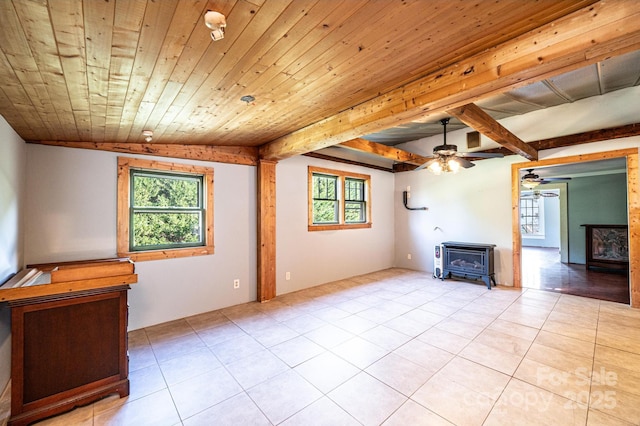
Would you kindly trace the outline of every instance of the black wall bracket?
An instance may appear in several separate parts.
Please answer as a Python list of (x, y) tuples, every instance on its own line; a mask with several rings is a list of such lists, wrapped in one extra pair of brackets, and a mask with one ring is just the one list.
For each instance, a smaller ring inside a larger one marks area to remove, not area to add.
[(419, 207), (413, 208), (409, 207), (407, 203), (408, 199), (408, 193), (407, 191), (403, 191), (403, 201), (404, 207), (408, 210), (423, 210), (425, 211), (429, 209), (426, 207)]

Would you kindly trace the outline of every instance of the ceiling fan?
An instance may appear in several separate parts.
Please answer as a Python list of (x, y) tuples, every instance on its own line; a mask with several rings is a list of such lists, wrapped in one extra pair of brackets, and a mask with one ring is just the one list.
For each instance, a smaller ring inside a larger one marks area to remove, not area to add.
[(542, 197), (557, 197), (560, 195), (554, 192), (545, 192), (538, 190), (533, 190), (532, 192), (528, 193), (523, 193), (520, 198), (521, 199), (534, 199), (536, 200)]
[(450, 118), (445, 118), (440, 120), (444, 130), (444, 144), (434, 147), (432, 159), (419, 166), (415, 170), (427, 168), (435, 174), (439, 174), (443, 172), (457, 172), (460, 167), (465, 168), (469, 168), (476, 165), (463, 157), (482, 158), (501, 158), (504, 154), (496, 153), (468, 152), (458, 152), (456, 145), (446, 143), (446, 127), (449, 122)]
[(521, 177), (521, 182), (522, 186), (528, 189), (532, 189), (536, 187), (541, 184), (547, 184), (562, 181), (572, 180), (568, 177), (545, 178), (541, 178), (538, 174), (533, 173), (534, 169), (526, 169), (527, 173)]

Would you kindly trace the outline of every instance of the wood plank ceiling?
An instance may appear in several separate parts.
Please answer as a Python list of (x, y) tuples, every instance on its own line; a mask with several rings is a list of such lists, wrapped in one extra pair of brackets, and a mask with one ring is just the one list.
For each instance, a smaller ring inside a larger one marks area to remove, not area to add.
[[(180, 152), (181, 156), (254, 165), (259, 151), (262, 158), (276, 160), (322, 148), (454, 108), (611, 57), (640, 49), (640, 2), (633, 0), (536, 0), (459, 1), (443, 0), (161, 0), (7, 0), (0, 3), (0, 113), (25, 141), (128, 151), (136, 144), (148, 153)], [(202, 19), (208, 9), (226, 14), (227, 24), (224, 40), (213, 42)], [(153, 142), (145, 142), (143, 130), (153, 130)], [(247, 94), (256, 98), (253, 102), (240, 101)]]

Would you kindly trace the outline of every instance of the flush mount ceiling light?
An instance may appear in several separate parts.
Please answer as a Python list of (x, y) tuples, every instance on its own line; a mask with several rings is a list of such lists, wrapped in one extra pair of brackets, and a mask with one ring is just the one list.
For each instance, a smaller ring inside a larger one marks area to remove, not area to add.
[(211, 38), (215, 41), (220, 40), (224, 38), (224, 33), (226, 26), (226, 19), (224, 15), (218, 12), (212, 10), (208, 10), (204, 16), (205, 25), (211, 30)]
[(240, 100), (249, 104), (254, 101), (255, 101), (255, 97), (254, 97), (250, 95), (245, 95), (240, 98)]
[(147, 142), (151, 142), (153, 137), (153, 131), (149, 130), (144, 130), (142, 133), (142, 134), (145, 138), (146, 143)]

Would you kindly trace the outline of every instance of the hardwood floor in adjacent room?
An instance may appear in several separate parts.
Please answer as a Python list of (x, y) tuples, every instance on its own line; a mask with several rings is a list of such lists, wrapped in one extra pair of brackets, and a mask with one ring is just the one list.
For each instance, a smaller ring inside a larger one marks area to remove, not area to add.
[(630, 300), (628, 274), (619, 272), (608, 272), (586, 269), (584, 264), (565, 264), (560, 262), (560, 256), (557, 248), (522, 247), (522, 287), (532, 288), (622, 303), (629, 304)]

